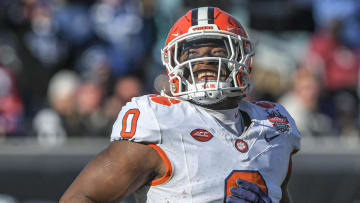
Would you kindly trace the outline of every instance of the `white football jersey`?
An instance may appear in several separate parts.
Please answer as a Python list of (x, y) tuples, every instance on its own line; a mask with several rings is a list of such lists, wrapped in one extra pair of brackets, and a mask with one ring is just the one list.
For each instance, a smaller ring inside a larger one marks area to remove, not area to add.
[(255, 183), (268, 194), (274, 203), (279, 202), (282, 196), (281, 186), (288, 172), (289, 162), (292, 153), (300, 149), (300, 135), (293, 120), (285, 109), (279, 104), (268, 102), (257, 102), (239, 101), (239, 114), (244, 122), (244, 129), (240, 135), (229, 131), (204, 109), (187, 101), (183, 101), (173, 98), (156, 95), (147, 95), (135, 98), (123, 107), (113, 127), (111, 141), (124, 139), (136, 142), (147, 143), (157, 151), (167, 166), (167, 171), (164, 176), (151, 182), (151, 184), (143, 187), (136, 192), (135, 196), (138, 202), (155, 203), (198, 203), (223, 202), (230, 193), (230, 188), (236, 185), (236, 179), (240, 178)]

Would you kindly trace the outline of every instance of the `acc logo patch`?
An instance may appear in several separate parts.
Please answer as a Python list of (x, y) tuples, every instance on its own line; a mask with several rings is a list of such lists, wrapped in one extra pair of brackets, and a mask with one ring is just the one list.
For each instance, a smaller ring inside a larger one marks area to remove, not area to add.
[(243, 140), (241, 139), (239, 139), (235, 141), (235, 146), (237, 150), (243, 153), (247, 152), (248, 151), (248, 147), (247, 143)]
[(193, 130), (190, 134), (192, 137), (198, 141), (203, 142), (209, 141), (213, 136), (209, 131), (202, 129), (197, 129)]

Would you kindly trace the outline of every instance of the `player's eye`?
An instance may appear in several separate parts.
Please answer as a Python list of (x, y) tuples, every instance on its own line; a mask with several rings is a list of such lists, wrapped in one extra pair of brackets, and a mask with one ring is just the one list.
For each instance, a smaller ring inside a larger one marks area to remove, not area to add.
[(198, 53), (198, 51), (194, 49), (189, 49), (187, 54), (188, 54), (189, 57), (194, 56), (196, 56)]
[(199, 57), (199, 51), (196, 49), (189, 49), (185, 52), (184, 56), (186, 59), (187, 60), (193, 59)]
[(180, 58), (180, 62), (182, 62), (186, 60), (189, 60), (195, 58), (199, 55), (198, 51), (195, 49), (190, 49), (192, 48), (188, 49), (187, 49), (183, 51), (181, 56)]
[(213, 50), (212, 55), (215, 56), (226, 57), (227, 55), (227, 51), (225, 49), (221, 48), (217, 48)]

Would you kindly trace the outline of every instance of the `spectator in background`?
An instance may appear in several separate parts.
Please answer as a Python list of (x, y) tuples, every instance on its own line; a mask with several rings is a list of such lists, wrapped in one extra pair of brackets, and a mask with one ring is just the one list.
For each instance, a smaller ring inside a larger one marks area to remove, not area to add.
[(33, 127), (37, 136), (38, 136), (40, 142), (47, 144), (55, 144), (63, 142), (67, 136), (77, 136), (84, 130), (80, 127), (78, 118), (75, 109), (75, 93), (80, 82), (80, 81), (76, 73), (68, 70), (64, 70), (55, 74), (51, 79), (49, 83), (48, 92), (48, 101), (50, 106), (39, 111), (35, 116), (33, 122)]
[(110, 86), (113, 80), (113, 76), (111, 74), (111, 70), (108, 57), (106, 54), (106, 50), (104, 46), (100, 45), (95, 45), (89, 47), (85, 50), (80, 58), (80, 61), (76, 68), (80, 74), (81, 77), (86, 80), (90, 80), (98, 84), (102, 89), (102, 90), (106, 96), (109, 92)]
[(318, 28), (322, 29), (336, 19), (336, 20), (341, 21), (342, 29), (339, 36), (342, 42), (347, 45), (358, 50), (360, 49), (360, 38), (357, 36), (360, 31), (360, 5), (358, 0), (341, 0), (343, 1), (335, 0), (312, 0), (313, 8), (313, 12), (314, 20)]
[(23, 135), (24, 131), (23, 122), (23, 105), (21, 100), (18, 94), (17, 90), (15, 77), (11, 70), (8, 68), (0, 66), (0, 138), (7, 137), (12, 137), (16, 136)]
[(88, 137), (103, 136), (107, 136), (107, 120), (102, 110), (101, 104), (103, 97), (103, 92), (101, 87), (97, 83), (89, 81), (85, 81), (80, 84), (76, 91), (75, 102), (75, 108), (79, 117), (79, 124), (82, 130), (81, 136)]
[(152, 32), (149, 30), (145, 30), (145, 28), (142, 16), (140, 2), (137, 0), (99, 0), (90, 8), (90, 17), (94, 25), (94, 30), (97, 36), (107, 44), (106, 50), (109, 57), (110, 64), (112, 74), (118, 77), (120, 77), (126, 74), (136, 72), (139, 67), (139, 63), (141, 63), (141, 59), (146, 54), (145, 50), (148, 50), (152, 47), (145, 47), (148, 34)]
[(345, 91), (342, 91), (333, 96), (335, 110), (334, 123), (335, 129), (337, 134), (341, 136), (359, 136), (359, 129), (357, 124), (358, 120), (358, 106), (357, 97), (350, 93)]
[[(314, 73), (320, 75), (324, 84), (324, 90), (321, 97), (321, 110), (331, 116), (337, 129), (337, 133), (344, 135), (345, 131), (349, 132), (353, 130), (347, 130), (343, 131), (345, 123), (339, 118), (347, 117), (348, 123), (344, 129), (349, 129), (348, 125), (352, 125), (351, 129), (358, 128), (358, 124), (359, 116), (357, 110), (357, 105), (350, 105), (354, 103), (359, 103), (359, 96), (357, 91), (359, 84), (360, 52), (360, 38), (358, 37), (360, 29), (360, 5), (358, 0), (348, 0), (344, 1), (330, 0), (317, 0), (313, 2), (313, 11), (315, 23), (317, 24), (318, 30), (313, 36), (311, 40), (307, 58), (304, 66), (308, 68)], [(349, 111), (343, 108), (345, 102), (353, 107), (351, 115)], [(354, 119), (352, 121), (348, 120), (350, 118)], [(350, 100), (344, 100), (345, 97)]]
[[(340, 110), (336, 108), (340, 107), (335, 100), (338, 94), (345, 92), (352, 95), (352, 99), (355, 99), (355, 103), (358, 103), (357, 89), (359, 82), (360, 54), (352, 47), (348, 47), (341, 37), (343, 29), (343, 21), (340, 19), (333, 19), (329, 24), (316, 32), (311, 39), (307, 56), (302, 66), (306, 68), (316, 76), (320, 78), (323, 88), (321, 97), (319, 101), (321, 107), (320, 111), (325, 113), (330, 116), (333, 121), (337, 121), (337, 115)], [(342, 127), (338, 126), (336, 131), (340, 132)], [(354, 117), (356, 124), (357, 117)]]
[(91, 22), (89, 17), (88, 6), (89, 2), (85, 1), (78, 1), (80, 2), (73, 1), (69, 1), (61, 3), (59, 1), (55, 2), (54, 17), (58, 26), (59, 31), (59, 35), (67, 42), (68, 42), (71, 47), (71, 51), (81, 51), (86, 44), (90, 42), (94, 37), (93, 27), (91, 26)]
[(117, 80), (116, 84), (115, 85), (113, 95), (108, 98), (105, 105), (105, 114), (110, 118), (111, 122), (110, 124), (112, 125), (121, 109), (126, 103), (130, 101), (132, 97), (140, 96), (143, 92), (143, 87), (141, 82), (137, 77), (131, 76), (126, 76)]
[(53, 5), (51, 1), (37, 0), (32, 1), (24, 1), (25, 5), (24, 7), (26, 12), (25, 17), (29, 20), (31, 29), (24, 35), (24, 41), (27, 48), (36, 59), (40, 61), (43, 66), (46, 67), (52, 68), (64, 58), (66, 51), (65, 43), (57, 36), (59, 30), (56, 21), (54, 17), (54, 9)]
[(317, 79), (306, 69), (298, 69), (294, 76), (293, 80), (292, 89), (284, 95), (279, 99), (279, 103), (283, 105), (293, 117), (297, 125), (298, 129), (303, 136), (324, 136), (333, 135), (331, 119), (327, 116), (319, 112), (317, 108), (320, 90), (320, 85)]
[(359, 56), (357, 54), (354, 50), (344, 44), (340, 37), (342, 29), (342, 22), (336, 19), (333, 19), (328, 26), (315, 33), (311, 39), (305, 63), (305, 67), (315, 74), (321, 77), (322, 80), (326, 89), (330, 91), (337, 91), (343, 89), (350, 89), (355, 90), (358, 83), (358, 77), (360, 62)]

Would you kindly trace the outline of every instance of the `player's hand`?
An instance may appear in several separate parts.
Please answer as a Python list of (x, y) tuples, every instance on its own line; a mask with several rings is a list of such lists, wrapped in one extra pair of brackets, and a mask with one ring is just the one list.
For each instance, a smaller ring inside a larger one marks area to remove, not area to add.
[(255, 184), (241, 179), (237, 179), (236, 183), (238, 187), (233, 187), (230, 189), (231, 195), (227, 197), (226, 202), (227, 203), (272, 203), (272, 202), (269, 196), (259, 187)]

